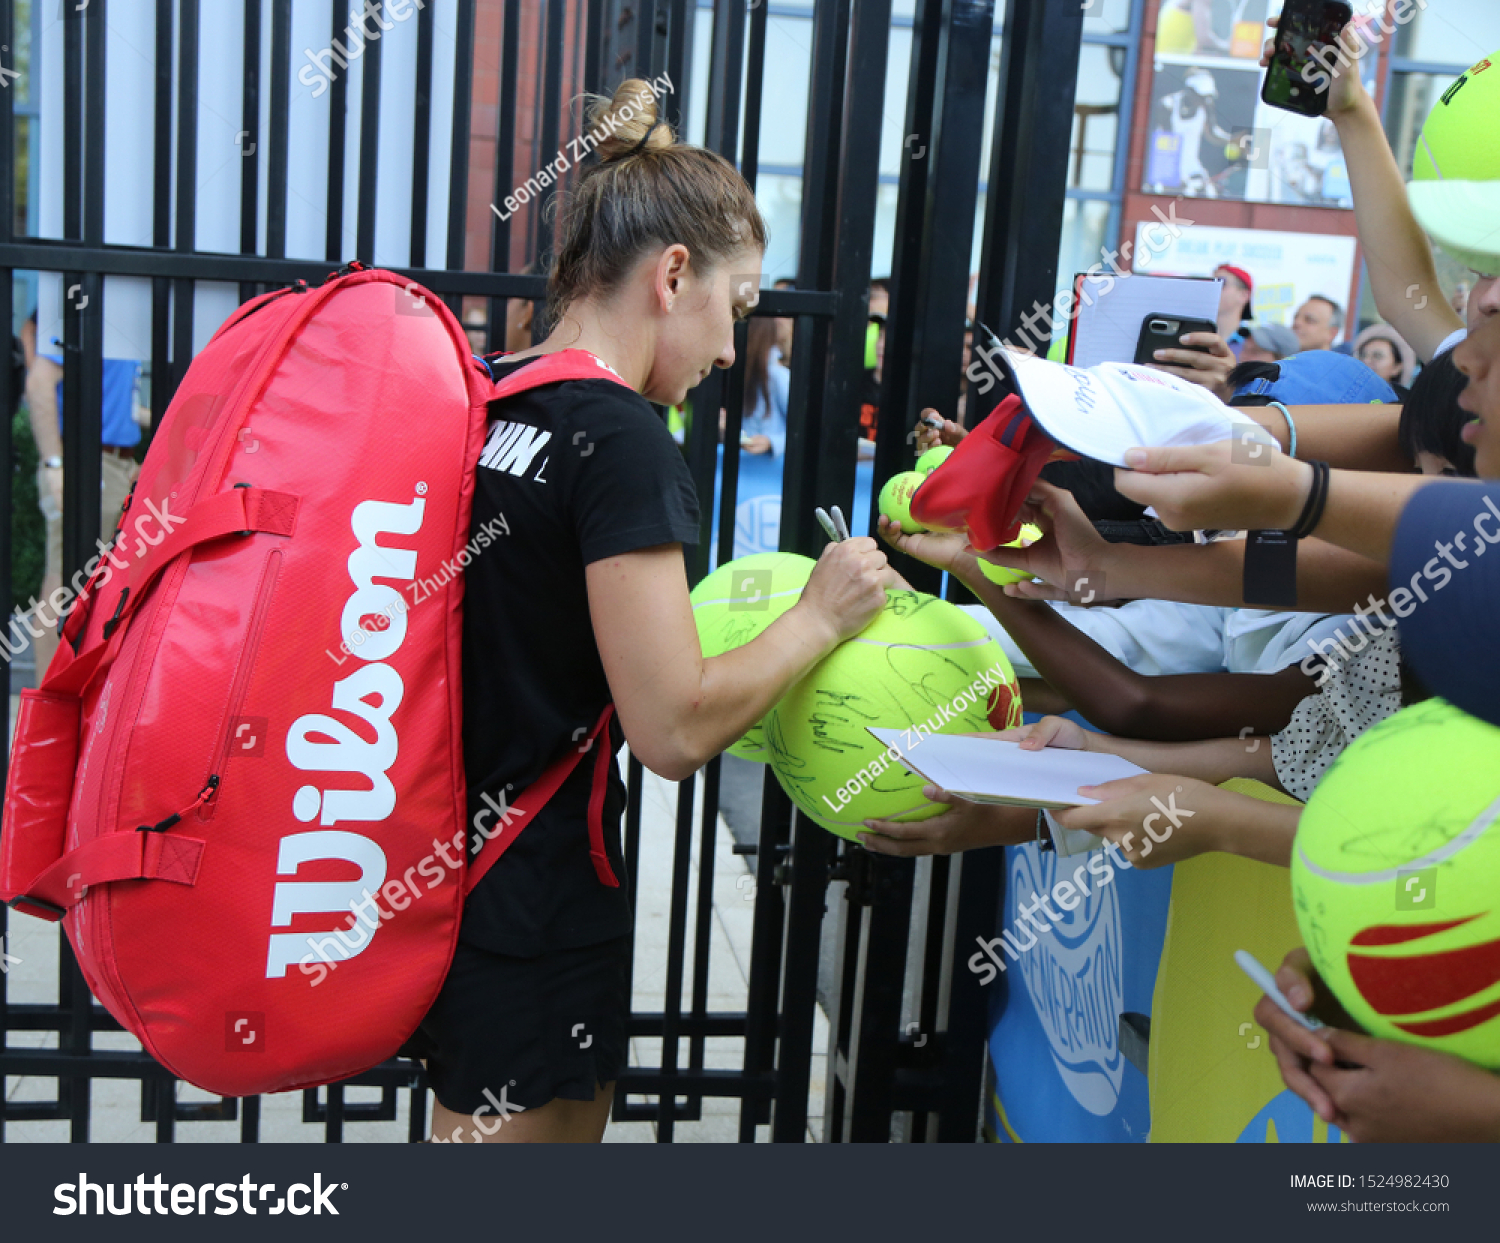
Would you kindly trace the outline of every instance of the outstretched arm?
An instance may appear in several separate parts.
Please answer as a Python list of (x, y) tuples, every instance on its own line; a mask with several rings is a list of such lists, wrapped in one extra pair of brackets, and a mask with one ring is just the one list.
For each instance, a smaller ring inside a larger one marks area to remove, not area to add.
[(1153, 773), (1174, 773), (1216, 786), (1235, 778), (1257, 779), (1276, 789), (1283, 789), (1277, 778), (1268, 739), (1254, 735), (1248, 728), (1235, 737), (1221, 737), (1190, 741), (1152, 741), (1090, 732), (1063, 717), (1047, 716), (1037, 723), (1002, 732), (1000, 736), (1021, 743), (1023, 749), (1039, 750), (1043, 747), (1057, 747), (1117, 755)]
[[(1081, 583), (1105, 583), (1109, 598), (1151, 598), (1228, 607), (1257, 607), (1243, 598), (1244, 541), (1150, 547), (1107, 542), (1100, 537), (1069, 493), (1038, 482), (1021, 516), (1043, 528), (1046, 537), (1026, 549), (1000, 548), (985, 554), (985, 560), (1034, 575), (1042, 582), (1024, 582), (1005, 587), (1006, 594), (1019, 599), (1069, 599), (1072, 588)], [(1382, 563), (1315, 538), (1302, 541), (1297, 565), (1298, 607), (1307, 611), (1346, 613), (1385, 591), (1385, 571)], [(1179, 529), (1202, 527), (1240, 528), (1247, 525), (1242, 516), (1228, 521), (1184, 521)], [(1263, 468), (1235, 467), (1250, 484), (1265, 483)], [(1304, 494), (1295, 480), (1285, 486), (1284, 504), (1296, 495), (1298, 511)], [(1223, 467), (1228, 469), (1228, 441), (1222, 447)], [(1156, 453), (1200, 452), (1196, 450), (1152, 450)], [(1305, 463), (1291, 463), (1305, 472)]]
[[(1326, 114), (1337, 130), (1350, 181), (1358, 232), (1379, 314), (1405, 338), (1424, 362), (1431, 360), (1444, 338), (1465, 325), (1449, 304), (1439, 285), (1431, 245), (1410, 209), (1403, 177), (1387, 140), (1375, 104), (1362, 85), (1356, 64), (1332, 75)], [(1267, 42), (1261, 65), (1268, 65), (1274, 40)]]
[(940, 534), (901, 535), (899, 525), (882, 519), (879, 533), (894, 546), (959, 578), (992, 612), (1050, 686), (1094, 725), (1111, 733), (1134, 738), (1171, 742), (1236, 735), (1247, 728), (1256, 733), (1270, 733), (1285, 727), (1297, 703), (1313, 689), (1309, 678), (1296, 668), (1270, 675), (1225, 673), (1149, 676), (1133, 671), (1044, 603), (1012, 598), (980, 572), (977, 559), (961, 536)]

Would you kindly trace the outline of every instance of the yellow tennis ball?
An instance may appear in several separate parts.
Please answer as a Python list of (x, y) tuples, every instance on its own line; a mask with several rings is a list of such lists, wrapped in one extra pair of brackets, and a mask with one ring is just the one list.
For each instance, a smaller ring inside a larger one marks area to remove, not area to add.
[(840, 645), (792, 688), (764, 718), (771, 766), (783, 788), (804, 814), (839, 836), (854, 839), (866, 818), (920, 820), (938, 814), (944, 807), (926, 802), (921, 792), (924, 781), (895, 760), (866, 727), (908, 730), (908, 740), (925, 733), (966, 733), (1020, 725), (1021, 705), (1015, 675), (1004, 653), (979, 623), (952, 604), (915, 591), (887, 591), (887, 606), (860, 634)]
[[(979, 557), (979, 567), (986, 578), (999, 585), (1004, 585), (1029, 580), (1032, 576), (1024, 571), (1016, 570), (996, 565)], [(1031, 524), (1024, 524), (1018, 539), (1002, 546), (1019, 548), (1027, 546), (1041, 539), (1043, 534), (1041, 529)]]
[(916, 470), (900, 472), (889, 480), (880, 491), (879, 504), (881, 513), (889, 519), (899, 522), (903, 533), (907, 534), (920, 533), (928, 529), (912, 517), (910, 510), (911, 501), (917, 489), (927, 476)]
[(1500, 113), (1500, 52), (1471, 67), (1448, 87), (1425, 121), (1413, 158), (1413, 180), (1500, 180), (1500, 145), (1493, 140), (1494, 120)]
[(1224, 150), (1225, 158), (1231, 163), (1239, 160), (1241, 153), (1240, 147), (1234, 143), (1230, 143), (1225, 146)]
[(1308, 952), (1322, 979), (1355, 1021), (1373, 1035), (1447, 1051), (1490, 1069), (1500, 1069), (1500, 730), (1436, 699), (1404, 709), (1366, 732), (1346, 749), (1316, 788), (1300, 820), (1294, 844), (1291, 879), (1296, 915)]
[(915, 470), (924, 477), (929, 475), (953, 453), (953, 446), (939, 444), (929, 449), (919, 456), (915, 464)]
[[(704, 656), (715, 657), (749, 642), (798, 601), (816, 563), (807, 557), (791, 553), (776, 552), (750, 555), (733, 560), (707, 575), (689, 594)], [(762, 763), (769, 759), (760, 722), (755, 723), (742, 738), (726, 749), (727, 753)]]

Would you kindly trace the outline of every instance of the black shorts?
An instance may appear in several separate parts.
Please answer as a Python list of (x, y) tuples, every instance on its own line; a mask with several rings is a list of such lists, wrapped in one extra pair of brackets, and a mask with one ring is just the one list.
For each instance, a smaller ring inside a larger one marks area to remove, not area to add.
[(524, 1108), (536, 1108), (556, 1098), (593, 1102), (598, 1087), (617, 1079), (627, 1062), (628, 972), (631, 948), (629, 936), (525, 959), (500, 955), (460, 942), (442, 991), (404, 1051), (426, 1060), (428, 1080), (439, 1102), (450, 1111), (469, 1115), (482, 1108), (498, 1111), (497, 1101)]

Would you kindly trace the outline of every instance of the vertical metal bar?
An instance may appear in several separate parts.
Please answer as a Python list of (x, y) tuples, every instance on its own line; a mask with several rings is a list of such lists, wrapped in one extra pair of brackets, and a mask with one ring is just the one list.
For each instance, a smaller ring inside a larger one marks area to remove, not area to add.
[[(815, 290), (832, 288), (834, 239), (836, 230), (835, 187), (839, 153), (836, 135), (841, 134), (845, 60), (848, 32), (849, 0), (819, 0), (815, 12), (802, 192), (799, 282)], [(822, 400), (827, 372), (828, 324), (812, 317), (799, 317), (794, 337), (783, 475), (783, 499), (780, 541), (782, 550), (809, 553), (822, 542), (814, 516), (816, 506), (839, 503), (840, 497), (822, 492)], [(854, 448), (850, 446), (851, 495)]]
[(363, 17), (356, 21), (350, 21), (366, 39), (365, 45), (360, 110), (360, 140), (356, 240), (355, 256), (368, 264), (374, 264), (379, 157), (381, 73), (383, 39), (367, 36)]
[[(895, 241), (880, 400), (882, 436), (878, 432), (873, 475), (882, 480), (911, 465), (904, 436), (912, 422), (907, 406), (915, 362), (913, 354), (919, 292), (922, 284), (923, 239), (934, 109), (943, 22), (943, 0), (918, 0), (914, 19), (904, 128), (906, 136), (895, 221)], [(922, 590), (935, 591), (941, 578), (935, 571), (911, 558), (895, 553), (893, 559), (907, 579)]]
[(325, 1143), (342, 1143), (345, 1111), (344, 1088), (341, 1084), (329, 1084), (326, 1090), (327, 1096), (325, 1119)]
[[(623, 856), (625, 875), (622, 879), (633, 911), (638, 890), (643, 784), (643, 766), (633, 754), (628, 757), (626, 768), (626, 804), (624, 817)], [(633, 918), (631, 930), (631, 953), (626, 965), (626, 997), (633, 997), (634, 969), (635, 926)], [(618, 1087), (611, 1109), (611, 1116), (616, 1120), (624, 1120), (626, 1105), (626, 1093)]]
[(342, 265), (344, 247), (345, 175), (347, 136), (348, 71), (349, 58), (346, 54), (352, 51), (352, 36), (345, 19), (343, 0), (331, 0), (331, 21), (330, 44), (336, 60), (341, 62), (340, 72), (334, 74), (329, 93), (330, 104), (325, 237), (325, 260), (336, 265)]
[(823, 1143), (836, 1143), (845, 1141), (845, 1103), (848, 1095), (849, 1053), (855, 1007), (859, 949), (864, 921), (864, 867), (858, 855), (845, 845), (834, 873), (842, 872), (846, 882), (842, 899), (834, 913), (835, 941), (833, 954), (834, 976), (827, 1001), (830, 1032), (825, 1082), (824, 1125)]
[(827, 335), (826, 374), (820, 413), (818, 496), (834, 500), (852, 512), (868, 309), (867, 283), (871, 273), (878, 189), (879, 159), (886, 62), (888, 58), (891, 10), (890, 0), (865, 0), (854, 9), (843, 79), (840, 137), (833, 189), (833, 287), (842, 294)]
[(751, 9), (746, 71), (744, 128), (740, 171), (753, 191), (757, 181), (764, 79), (765, 48), (769, 5), (762, 2)]
[(176, 1079), (161, 1077), (147, 1082), (147, 1090), (152, 1092), (155, 1098), (155, 1143), (175, 1143), (176, 1101)]
[[(983, 113), (973, 103), (985, 94), (993, 29), (991, 0), (944, 0), (938, 48), (937, 85), (925, 160), (928, 164), (921, 247), (921, 276), (911, 312), (909, 339), (912, 363), (905, 392), (891, 392), (890, 419), (882, 418), (886, 460), (900, 455), (920, 405), (932, 405), (945, 412), (955, 411), (960, 393), (970, 258), (983, 136)], [(1072, 98), (1049, 83), (1040, 98)], [(1028, 114), (1022, 127), (1034, 124)], [(1030, 195), (1031, 186), (1017, 188)]]
[[(707, 996), (713, 928), (714, 870), (720, 789), (721, 757), (715, 757), (703, 770), (704, 792), (701, 810), (698, 864), (698, 882), (695, 911), (693, 972), (691, 986), (691, 1014), (694, 1021), (689, 1041), (689, 1068), (694, 1071), (703, 1069), (705, 1050), (704, 1021), (707, 1011)], [(695, 1116), (701, 1115), (702, 1099), (701, 1094), (688, 1094), (688, 1111)]]
[(982, 1089), (989, 1024), (989, 997), (972, 971), (958, 969), (958, 964), (965, 961), (977, 937), (993, 938), (1001, 916), (1005, 880), (1003, 847), (964, 852), (957, 863), (957, 915), (951, 944), (945, 944), (941, 978), (949, 982), (949, 991), (944, 1038), (944, 1072), (936, 1135), (939, 1142), (973, 1143), (983, 1104)]
[(469, 147), (473, 83), (474, 32), (474, 0), (457, 0), (452, 134), (451, 139), (446, 268), (460, 271), (465, 265), (467, 208), (469, 175)]
[[(544, 71), (540, 113), (538, 166), (544, 167), (557, 161), (560, 138), (564, 25), (566, 20), (564, 0), (547, 0), (546, 18), (544, 34)], [(554, 232), (551, 225), (553, 206), (558, 190), (557, 182), (554, 177), (545, 188), (532, 217), (537, 223), (538, 233), (534, 252), (539, 271), (547, 268), (553, 245)]]
[(603, 54), (604, 26), (609, 10), (609, 0), (582, 0), (585, 12), (584, 41), (584, 63), (582, 87), (585, 91), (600, 92), (604, 85)]
[[(505, 0), (500, 66), (497, 143), (496, 147), (491, 240), (491, 271), (509, 272), (511, 257), (511, 235), (510, 212), (502, 206), (514, 187), (514, 156), (515, 152), (517, 75), (520, 37), (520, 0)], [(496, 313), (505, 306), (504, 299), (491, 299), (491, 318), (492, 328)]]
[(696, 776), (679, 783), (669, 919), (668, 953), (663, 1011), (661, 1064), (664, 1086), (660, 1094), (657, 1127), (658, 1142), (667, 1143), (673, 1140), (676, 1109), (676, 1094), (670, 1083), (678, 1068), (678, 1043), (681, 1020), (686, 928), (686, 912), (692, 843), (692, 818)]
[[(102, 280), (97, 274), (69, 273), (63, 277), (63, 447), (64, 469), (62, 576), (64, 582), (87, 560), (100, 524), (102, 353)], [(65, 132), (77, 145), (65, 154), (65, 233), (91, 247), (103, 244), (103, 82), (106, 17), (102, 3), (82, 13), (71, 13), (65, 20)], [(50, 343), (38, 341), (38, 349), (47, 350)]]
[[(171, 247), (173, 157), (172, 142), (174, 12), (173, 0), (156, 0), (154, 70), (153, 245), (163, 250)], [(165, 412), (175, 386), (171, 363), (171, 280), (156, 276), (152, 281), (152, 294), (150, 398), (153, 431)]]
[(870, 906), (861, 932), (855, 990), (856, 999), (849, 1039), (849, 1059), (844, 1117), (847, 1142), (888, 1142), (891, 1136), (893, 1092), (900, 1044), (899, 1032), (905, 973), (896, 966), (905, 963), (909, 939), (915, 860), (869, 855), (860, 861), (866, 872)]
[[(713, 497), (718, 455), (718, 421), (714, 414), (726, 404), (725, 377), (723, 372), (716, 369), (688, 393), (687, 400), (695, 412), (702, 412), (701, 417), (695, 417), (687, 437), (686, 456), (699, 497)], [(700, 506), (699, 542), (684, 551), (689, 584), (695, 584), (707, 573), (712, 529), (712, 504)], [(737, 471), (738, 459), (731, 465), (726, 452), (725, 472)], [(734, 498), (731, 494), (723, 504), (732, 504)], [(743, 375), (742, 366), (736, 369)]]
[(636, 25), (636, 46), (631, 75), (643, 78), (649, 78), (655, 75), (655, 49), (658, 5), (664, 4), (667, 0), (640, 0), (637, 10)]
[(426, 1106), (427, 1091), (425, 1086), (410, 1088), (410, 1114), (408, 1134), (408, 1142), (415, 1143), (425, 1142), (429, 1133)]
[[(0, 91), (0, 240), (9, 243), (14, 240), (15, 195), (14, 108), (12, 91)], [(0, 516), (0, 560), (0, 599), (8, 610), (13, 593), (12, 562), (13, 470), (0, 471)], [(0, 461), (11, 463), (13, 450), (11, 411), (21, 395), (13, 392), (11, 368), (0, 368), (0, 408), (6, 416), (0, 420)], [(14, 324), (14, 269), (0, 269), (0, 316), (7, 328)], [(0, 41), (10, 48), (16, 47), (13, 0), (0, 0)], [(0, 1050), (8, 1046), (9, 1019), (8, 1000), (8, 974), (0, 972)], [(9, 711), (3, 727), (4, 754), (0, 756), (0, 780), (7, 780), (11, 738)], [(0, 954), (9, 949), (8, 909), (0, 904)], [(6, 1141), (4, 1091), (0, 1088), (0, 1144)], [(5, 682), (9, 694), (12, 666), (6, 665)]]
[[(196, 220), (199, 42), (199, 0), (179, 0), (177, 157), (175, 251), (189, 253), (196, 251)], [(195, 285), (192, 279), (177, 279), (173, 286), (173, 338), (172, 387), (174, 391), (190, 363), (193, 352), (193, 320)]]
[[(926, 917), (915, 967), (909, 973), (908, 982), (917, 1002), (910, 1022), (900, 1035), (903, 1068), (911, 1068), (920, 1061), (931, 1061), (938, 1048), (937, 1033), (942, 1021), (942, 1002), (947, 997), (946, 978), (952, 959), (952, 946), (945, 938), (954, 859), (950, 856), (930, 856), (926, 867), (917, 868), (917, 884), (926, 883)], [(909, 1125), (901, 1127), (907, 1142), (927, 1142), (935, 1114), (925, 1109), (912, 1110)], [(918, 1048), (928, 1050), (923, 1054), (916, 1053)]]
[(1075, 94), (1083, 12), (1066, 5), (1046, 5), (1040, 0), (1007, 0), (1005, 32), (1000, 64), (998, 98), (993, 122), (991, 159), (976, 307), (980, 318), (1005, 338), (1020, 326), (1020, 316), (1037, 304), (1048, 304), (1056, 291), (1057, 263), (1066, 191), (1072, 116), (1033, 106), (1041, 91), (1048, 97), (1071, 98)]
[(671, 0), (668, 10), (669, 14), (666, 43), (666, 69), (675, 88), (662, 99), (661, 119), (666, 120), (676, 131), (681, 132), (683, 123), (682, 98), (686, 88), (687, 68), (687, 34), (689, 27), (688, 7), (691, 0)]
[(787, 897), (780, 1002), (780, 1029), (771, 1135), (772, 1142), (802, 1142), (806, 1140), (807, 1112), (821, 934), (829, 867), (833, 855), (835, 836), (793, 811), (789, 866), (791, 894)]
[[(62, 575), (65, 582), (86, 561), (100, 524), (103, 278), (97, 273), (64, 274), (63, 337), (63, 443), (64, 473)], [(81, 14), (75, 10), (65, 15), (64, 137), (78, 144), (65, 154), (65, 233), (92, 247), (102, 246), (104, 214), (104, 96), (106, 5), (102, 0)], [(66, 1010), (67, 1026), (58, 1043), (64, 1052), (85, 1056), (92, 1044), (92, 996), (69, 946), (61, 945), (59, 996)], [(88, 1142), (92, 1085), (86, 1075), (66, 1080), (71, 1142)]]
[(745, 12), (742, 0), (715, 0), (711, 41), (705, 145), (733, 162), (739, 139), (742, 68), (744, 52)]
[[(1120, 210), (1128, 169), (1140, 52), (1143, 38), (1144, 4), (1139, 0), (1132, 0), (1122, 70), (1119, 107), (1117, 112), (1116, 147), (1111, 178), (1111, 190), (1114, 197), (1112, 206), (1116, 214)], [(1082, 26), (1078, 34), (1082, 41)]]
[[(240, 252), (249, 256), (258, 253), (259, 224), (258, 215), (260, 110), (261, 7), (260, 0), (246, 0), (244, 4), (241, 138)], [(258, 288), (255, 282), (242, 282), (238, 291), (242, 303), (257, 295)]]
[(71, 241), (81, 238), (83, 231), (83, 115), (82, 94), (84, 15), (64, 10), (64, 101), (63, 124), (64, 136), (62, 160), (64, 193), (63, 210), (63, 236)]
[(284, 258), (286, 253), (286, 222), (288, 193), (291, 0), (272, 0), (272, 17), (268, 151), (266, 254), (272, 258)]
[(409, 267), (416, 269), (425, 267), (427, 262), (428, 201), (430, 194), (430, 170), (434, 36), (434, 7), (428, 6), (419, 10), (417, 17), (418, 37), (415, 94), (413, 103), (414, 121), (413, 163), (411, 201), (411, 230), (409, 248)]
[(240, 1143), (260, 1143), (260, 1120), (262, 1099), (259, 1095), (240, 1099), (239, 1103), (240, 1115)]
[[(792, 804), (767, 765), (763, 781), (761, 818), (756, 851), (756, 892), (747, 987), (747, 1013), (743, 1068), (747, 1076), (760, 1074), (773, 1068), (775, 1057), (779, 974), (785, 906), (777, 870), (784, 850), (789, 842)], [(746, 1096), (741, 1105), (739, 1141), (753, 1142), (757, 1123), (769, 1119), (768, 1098)]]
[(725, 412), (725, 424), (719, 498), (718, 562), (721, 566), (734, 558), (735, 534), (738, 499), (738, 478), (740, 462), (739, 445), (743, 421), (745, 386), (745, 355), (748, 325), (743, 322), (735, 328), (735, 363), (725, 377), (722, 408)]

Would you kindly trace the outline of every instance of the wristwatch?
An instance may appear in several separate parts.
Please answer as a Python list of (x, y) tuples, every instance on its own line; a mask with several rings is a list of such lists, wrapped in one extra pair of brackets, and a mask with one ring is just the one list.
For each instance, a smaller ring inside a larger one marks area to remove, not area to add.
[(63, 459), (59, 456), (52, 456), (43, 459), (42, 464), (46, 469), (63, 469)]

